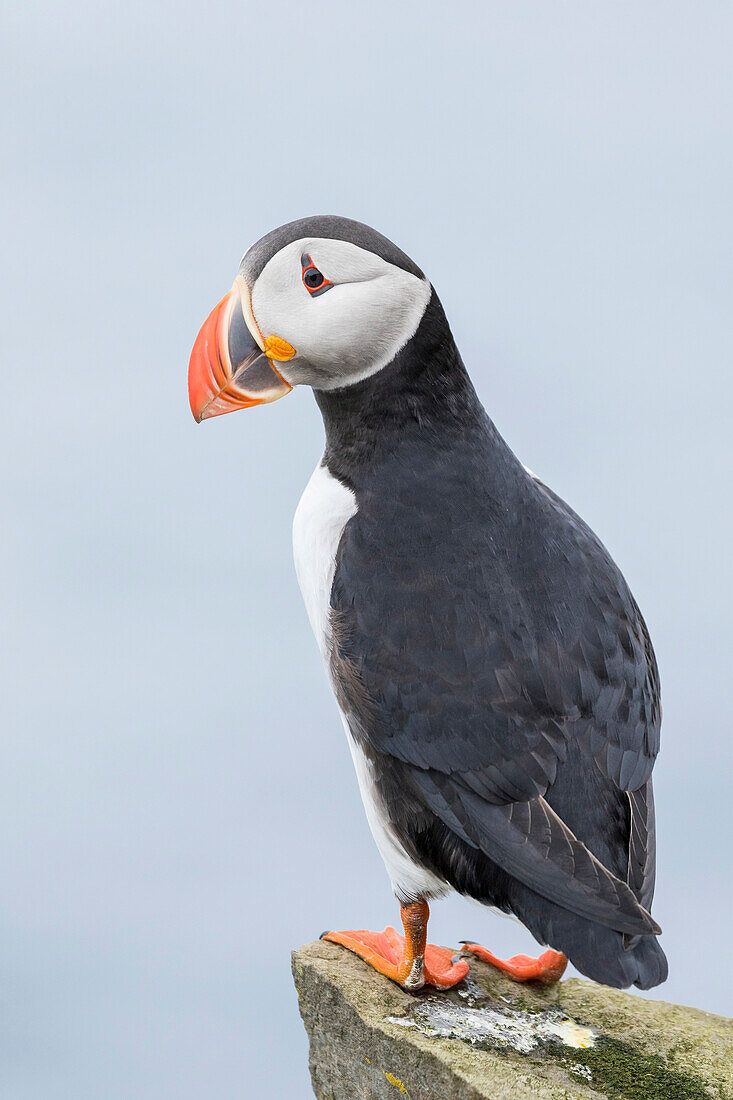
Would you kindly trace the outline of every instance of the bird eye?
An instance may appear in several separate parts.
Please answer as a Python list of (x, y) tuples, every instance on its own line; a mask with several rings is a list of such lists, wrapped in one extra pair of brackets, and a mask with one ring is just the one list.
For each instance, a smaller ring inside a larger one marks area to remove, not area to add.
[(313, 262), (309, 254), (304, 253), (301, 257), (302, 273), (302, 281), (311, 296), (314, 297), (326, 291), (333, 285), (320, 271)]

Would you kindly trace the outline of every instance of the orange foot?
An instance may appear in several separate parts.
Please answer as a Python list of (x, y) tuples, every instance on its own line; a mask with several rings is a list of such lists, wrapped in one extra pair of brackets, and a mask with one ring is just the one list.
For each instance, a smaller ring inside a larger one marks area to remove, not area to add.
[(481, 960), (494, 966), (514, 981), (521, 982), (533, 980), (550, 986), (560, 980), (566, 968), (568, 960), (564, 954), (549, 949), (536, 959), (522, 954), (517, 955), (507, 960), (502, 960), (485, 948), (473, 943), (464, 943), (463, 948)]
[(409, 992), (416, 992), (427, 984), (441, 990), (450, 988), (466, 977), (469, 967), (466, 961), (458, 958), (448, 949), (426, 943), (429, 908), (425, 901), (400, 907), (405, 936), (400, 936), (393, 927), (388, 927), (382, 932), (359, 930), (324, 933), (321, 938), (348, 948), (367, 962), (379, 972), (397, 983)]

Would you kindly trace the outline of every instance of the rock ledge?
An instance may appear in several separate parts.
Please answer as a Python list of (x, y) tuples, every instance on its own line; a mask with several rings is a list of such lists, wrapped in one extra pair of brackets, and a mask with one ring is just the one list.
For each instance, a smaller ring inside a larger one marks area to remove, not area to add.
[(733, 1021), (695, 1009), (645, 999), (573, 978), (549, 989), (513, 984), (492, 968), (472, 959), (470, 976), (453, 991), (410, 996), (343, 948), (319, 940), (292, 953), (292, 968), (301, 1012), (310, 1040), (310, 1067), (314, 1093), (321, 1100), (468, 1100), (603, 1100), (733, 1100)]

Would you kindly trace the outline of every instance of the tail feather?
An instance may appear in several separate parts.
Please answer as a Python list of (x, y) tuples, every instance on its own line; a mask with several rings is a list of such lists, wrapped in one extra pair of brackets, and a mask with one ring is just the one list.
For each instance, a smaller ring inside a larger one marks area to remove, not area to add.
[(638, 936), (635, 945), (624, 947), (624, 936), (606, 927), (582, 920), (559, 909), (550, 916), (541, 939), (567, 955), (571, 963), (580, 973), (597, 982), (617, 988), (626, 988), (633, 985), (640, 989), (650, 989), (664, 982), (668, 975), (667, 959), (657, 937), (653, 935)]
[(583, 975), (597, 982), (617, 988), (633, 986), (642, 989), (650, 989), (664, 982), (668, 975), (667, 959), (656, 935), (650, 934), (630, 938), (622, 933), (582, 917), (556, 904), (550, 902), (516, 882), (508, 885), (509, 908), (536, 938), (539, 942), (564, 953), (575, 968)]

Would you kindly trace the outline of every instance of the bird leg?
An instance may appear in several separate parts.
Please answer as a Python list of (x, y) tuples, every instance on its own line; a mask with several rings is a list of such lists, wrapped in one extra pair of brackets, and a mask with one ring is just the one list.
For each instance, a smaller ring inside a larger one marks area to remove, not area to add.
[(409, 992), (417, 992), (426, 984), (442, 990), (450, 988), (466, 977), (469, 968), (467, 962), (457, 958), (451, 950), (426, 943), (429, 908), (426, 901), (401, 905), (401, 918), (405, 934), (401, 937), (393, 927), (386, 927), (382, 933), (362, 930), (323, 933), (322, 939), (344, 946), (358, 955), (380, 973), (390, 978)]
[(568, 960), (564, 954), (549, 949), (536, 959), (522, 954), (517, 955), (507, 960), (500, 959), (487, 949), (476, 944), (464, 942), (462, 948), (481, 960), (494, 966), (514, 981), (521, 982), (533, 980), (550, 986), (560, 980), (566, 968)]

